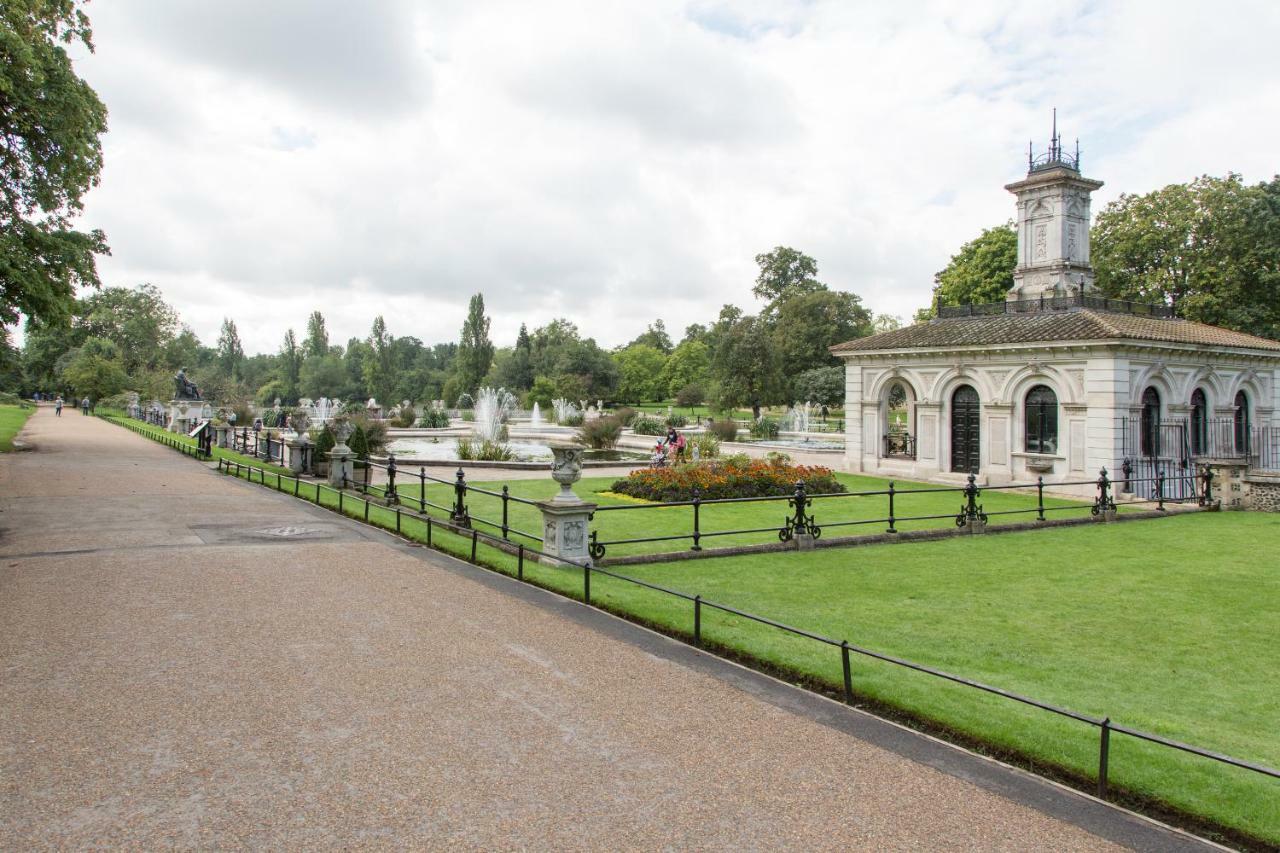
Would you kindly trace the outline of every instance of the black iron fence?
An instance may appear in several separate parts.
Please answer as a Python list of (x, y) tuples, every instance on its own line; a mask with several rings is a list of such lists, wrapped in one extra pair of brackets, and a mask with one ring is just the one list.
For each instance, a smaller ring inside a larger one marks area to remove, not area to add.
[[(218, 459), (218, 470), (293, 494), (344, 514), (361, 516), (364, 520), (403, 535), (406, 514), (425, 522), (425, 543), (434, 547), (434, 531), (440, 526), (469, 540), (469, 560), (481, 566), (477, 548), (481, 542), (516, 557), (515, 577), (524, 582), (526, 561), (531, 556), (546, 565), (581, 573), (581, 602), (592, 606), (591, 577), (601, 576), (685, 601), (691, 606), (691, 632), (679, 634), (699, 647), (703, 646), (703, 611), (721, 612), (838, 650), (843, 680), (841, 685), (844, 702), (853, 705), (856, 695), (850, 656), (858, 655), (956, 684), (1096, 728), (1099, 734), (1095, 789), (1099, 798), (1107, 799), (1110, 789), (1112, 735), (1122, 735), (1280, 781), (1280, 770), (1114, 722), (1111, 718), (1088, 715), (920, 663), (822, 635), (690, 593), (635, 578), (602, 567), (573, 562), (477, 529), (453, 522), (457, 515), (476, 522), (465, 510), (466, 491), (482, 491), (466, 485), (460, 470), (454, 482), (455, 500), (451, 506), (411, 499), (421, 510), (406, 507), (392, 480), (382, 489), (371, 487), (360, 497), (349, 500), (361, 506), (348, 508), (344, 499), (346, 490), (317, 482), (312, 483), (231, 460)], [(1093, 509), (1100, 512), (1113, 507), (1111, 480), (1104, 473), (1096, 483), (1098, 494)], [(971, 484), (965, 488), (964, 519), (983, 517), (977, 489)], [(428, 482), (449, 483), (420, 471), (416, 478), (423, 487)], [(426, 510), (431, 508), (450, 513), (449, 520), (435, 520)], [(391, 514), (391, 520), (371, 519), (371, 507)], [(796, 528), (802, 524), (804, 510), (802, 505), (793, 518)], [(1210, 500), (1211, 473), (1205, 476), (1205, 499)], [(323, 502), (325, 492), (335, 496), (331, 507)], [(381, 502), (375, 505), (371, 499), (381, 491)]]
[[(683, 507), (690, 509), (687, 530), (663, 535), (605, 540), (596, 529), (590, 535), (592, 558), (602, 559), (611, 546), (661, 542), (689, 542), (690, 551), (701, 551), (703, 540), (718, 537), (770, 533), (785, 543), (802, 534), (818, 538), (827, 530), (884, 525), (885, 532), (896, 533), (901, 523), (952, 519), (958, 528), (975, 523), (985, 524), (993, 517), (1033, 515), (1036, 521), (1045, 521), (1048, 513), (1088, 511), (1093, 518), (1117, 508), (1115, 501), (1117, 484), (1104, 467), (1097, 479), (1048, 483), (1040, 476), (1035, 483), (979, 486), (971, 473), (965, 486), (898, 489), (892, 480), (885, 489), (837, 493), (809, 493), (804, 482), (798, 482), (790, 495), (735, 498), (702, 499), (696, 495), (690, 500), (596, 507), (595, 514), (637, 512)], [(1148, 476), (1126, 469), (1122, 489), (1134, 496), (1125, 503), (1151, 503), (1164, 512), (1166, 503), (1194, 500), (1201, 506), (1214, 506), (1212, 469), (1207, 466), (1193, 471), (1190, 482), (1191, 495), (1185, 495), (1183, 480), (1174, 481), (1162, 470), (1153, 470)], [(723, 506), (773, 503), (786, 505), (787, 514), (782, 524), (750, 528), (703, 530), (704, 512)], [(860, 508), (865, 507), (867, 498), (883, 498), (884, 516), (817, 521), (813, 508), (820, 503), (835, 513), (842, 504), (855, 500)], [(1028, 492), (1035, 490), (1036, 506), (986, 511), (978, 499), (986, 492)], [(953, 494), (959, 501), (958, 512), (913, 514), (909, 505), (921, 495)], [(1095, 491), (1092, 503), (1079, 502), (1062, 505), (1046, 505), (1045, 488), (1090, 487)]]
[(243, 427), (239, 430), (230, 429), (228, 439), (229, 448), (245, 455), (282, 465), (287, 465), (285, 444), (279, 431), (274, 432), (270, 429), (257, 430)]
[[(826, 636), (692, 594), (642, 580), (587, 563), (581, 565), (471, 527), (454, 524), (452, 518), (458, 514), (475, 521), (465, 510), (466, 491), (477, 489), (466, 485), (461, 470), (454, 481), (455, 501), (450, 508), (424, 501), (427, 481), (445, 482), (419, 471), (417, 479), (423, 488), (420, 513), (402, 505), (392, 470), (388, 470), (389, 484), (382, 489), (383, 511), (392, 515), (389, 521), (371, 518), (370, 492), (354, 499), (362, 505), (363, 520), (403, 534), (403, 521), (406, 511), (425, 523), (425, 543), (432, 547), (435, 527), (442, 524), (431, 517), (427, 508), (447, 509), (451, 518), (443, 524), (451, 532), (470, 537), (470, 562), (480, 565), (477, 547), (482, 542), (516, 557), (515, 578), (525, 582), (525, 562), (530, 555), (547, 565), (582, 573), (582, 602), (592, 606), (591, 581), (594, 574), (686, 601), (691, 607), (691, 632), (683, 634), (696, 646), (703, 646), (703, 609), (724, 613), (838, 650), (843, 678), (842, 693), (845, 703), (853, 704), (856, 695), (850, 656), (857, 655), (947, 681), (1093, 727), (1099, 731), (1096, 792), (1104, 800), (1109, 793), (1111, 735), (1122, 735), (1280, 781), (1280, 770), (1113, 722), (1109, 716), (1092, 716), (1006, 690), (933, 667)], [(303, 497), (348, 516), (344, 495), (346, 491), (224, 458), (217, 459), (218, 471)], [(105, 414), (103, 418), (194, 456), (199, 452), (194, 446)], [(1098, 494), (1092, 509), (1098, 512), (1113, 508), (1112, 483), (1104, 472), (1096, 483)], [(983, 517), (977, 489), (971, 482), (965, 489), (964, 519)], [(1211, 500), (1212, 472), (1206, 473), (1204, 499)], [(337, 496), (331, 508), (322, 500), (326, 491)], [(801, 505), (793, 517), (797, 527), (805, 515)]]
[(1085, 308), (1150, 317), (1171, 318), (1175, 316), (1174, 311), (1168, 305), (1152, 304), (1081, 294), (1054, 296), (1043, 295), (1038, 298), (989, 303), (948, 306), (938, 306), (938, 317), (943, 319), (960, 317), (1031, 313)]
[(195, 444), (187, 440), (185, 435), (181, 436), (164, 431), (149, 428), (149, 422), (145, 425), (141, 422), (106, 414), (98, 414), (97, 416), (111, 423), (120, 426), (177, 450), (187, 455), (201, 459), (211, 458), (212, 454), (211, 444), (203, 440)]

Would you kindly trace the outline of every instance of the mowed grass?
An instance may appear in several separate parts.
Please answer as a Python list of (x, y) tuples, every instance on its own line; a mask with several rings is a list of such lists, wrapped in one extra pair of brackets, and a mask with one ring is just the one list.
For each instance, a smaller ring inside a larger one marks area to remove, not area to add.
[[(655, 539), (659, 541), (607, 545), (606, 557), (686, 551), (692, 547), (693, 513), (692, 506), (663, 507), (609, 493), (617, 477), (585, 477), (575, 485), (575, 494), (602, 507), (622, 507), (626, 509), (597, 511), (591, 527), (603, 544), (632, 539)], [(765, 502), (704, 504), (699, 508), (702, 549), (779, 542), (777, 533), (793, 512), (785, 499)], [(886, 494), (817, 499), (811, 509), (826, 538), (885, 532), (889, 508)], [(964, 498), (958, 491), (910, 493), (911, 489), (938, 489), (928, 484), (898, 482), (894, 503), (896, 517), (925, 516), (919, 521), (896, 521), (895, 528), (901, 531), (953, 527)], [(1034, 491), (983, 491), (980, 501), (994, 524), (1032, 521), (1036, 518), (1037, 497)], [(530, 501), (550, 499), (558, 490), (558, 485), (549, 478), (506, 482), (471, 482), (475, 488), (499, 494), (505, 484), (511, 496)], [(494, 524), (481, 524), (482, 529), (492, 533), (502, 521), (502, 498), (470, 490), (466, 502), (472, 516)], [(536, 536), (542, 535), (539, 509), (512, 500), (508, 502), (508, 526)], [(1090, 503), (1045, 495), (1046, 518), (1087, 516)], [(835, 475), (852, 492), (885, 491), (888, 480), (843, 473)], [(414, 507), (422, 492), (417, 472), (401, 468), (396, 491)], [(452, 506), (454, 491), (451, 485), (427, 482), (426, 501), (442, 506)], [(436, 468), (427, 475), (449, 480), (448, 472)]]
[(22, 407), (15, 405), (0, 405), (0, 452), (8, 452), (13, 450), (13, 440), (17, 434), (36, 410), (34, 406)]

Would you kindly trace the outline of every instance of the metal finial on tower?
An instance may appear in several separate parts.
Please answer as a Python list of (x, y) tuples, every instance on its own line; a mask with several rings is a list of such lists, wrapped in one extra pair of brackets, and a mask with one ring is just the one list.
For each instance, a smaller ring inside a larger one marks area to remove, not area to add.
[(1061, 137), (1057, 127), (1056, 114), (1056, 106), (1052, 110), (1052, 122), (1050, 139), (1047, 151), (1037, 158), (1034, 154), (1033, 146), (1029, 146), (1028, 157), (1028, 173), (1051, 168), (1063, 167), (1079, 171), (1079, 142), (1077, 137), (1076, 144), (1076, 154), (1074, 158), (1065, 152), (1061, 143)]

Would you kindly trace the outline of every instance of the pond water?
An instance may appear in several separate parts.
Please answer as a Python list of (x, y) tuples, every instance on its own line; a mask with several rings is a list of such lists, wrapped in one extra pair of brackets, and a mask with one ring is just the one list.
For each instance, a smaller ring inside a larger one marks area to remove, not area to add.
[[(453, 437), (442, 437), (438, 439), (426, 438), (403, 438), (392, 441), (387, 445), (387, 452), (406, 459), (417, 459), (433, 461), (457, 461), (457, 439)], [(506, 443), (515, 454), (514, 461), (527, 462), (550, 462), (554, 457), (548, 444), (521, 440), (511, 440)], [(585, 449), (583, 455), (585, 461), (636, 461), (648, 459), (648, 454), (636, 451), (618, 450), (601, 450)]]
[(755, 439), (741, 439), (740, 442), (764, 447), (774, 447), (801, 450), (845, 450), (845, 445), (843, 441), (820, 439), (775, 439), (771, 440)]

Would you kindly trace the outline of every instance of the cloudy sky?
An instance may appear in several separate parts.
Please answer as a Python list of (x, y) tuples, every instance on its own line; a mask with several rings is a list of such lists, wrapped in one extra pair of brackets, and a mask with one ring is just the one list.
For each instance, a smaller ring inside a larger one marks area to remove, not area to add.
[(1241, 172), (1252, 183), (1280, 172), (1280, 68), (1272, 51), (1280, 30), (1280, 3), (1260, 2), (740, 2), (712, 0), (399, 2), (395, 0), (97, 0), (89, 5), (97, 51), (76, 64), (111, 109), (102, 185), (89, 195), (84, 224), (105, 229), (114, 253), (99, 262), (105, 284), (156, 283), (205, 343), (213, 344), (223, 316), (235, 318), (248, 351), (276, 350), (287, 326), (302, 328), (311, 309), (323, 310), (335, 341), (366, 334), (375, 315), (384, 314), (392, 332), (433, 342), (456, 339), (470, 293), (484, 292), (498, 345), (509, 345), (519, 325), (566, 315), (607, 347), (627, 341), (659, 316), (675, 334), (730, 302), (753, 308), (754, 255), (785, 243), (814, 256), (828, 285), (858, 293), (873, 310), (908, 317), (928, 300), (933, 275), (963, 241), (1011, 216), (1014, 204), (1002, 185), (1024, 174), (1028, 138), (1044, 146), (1054, 105), (1068, 145), (1080, 136), (1085, 173), (1107, 182), (1094, 205), (1207, 173)]

